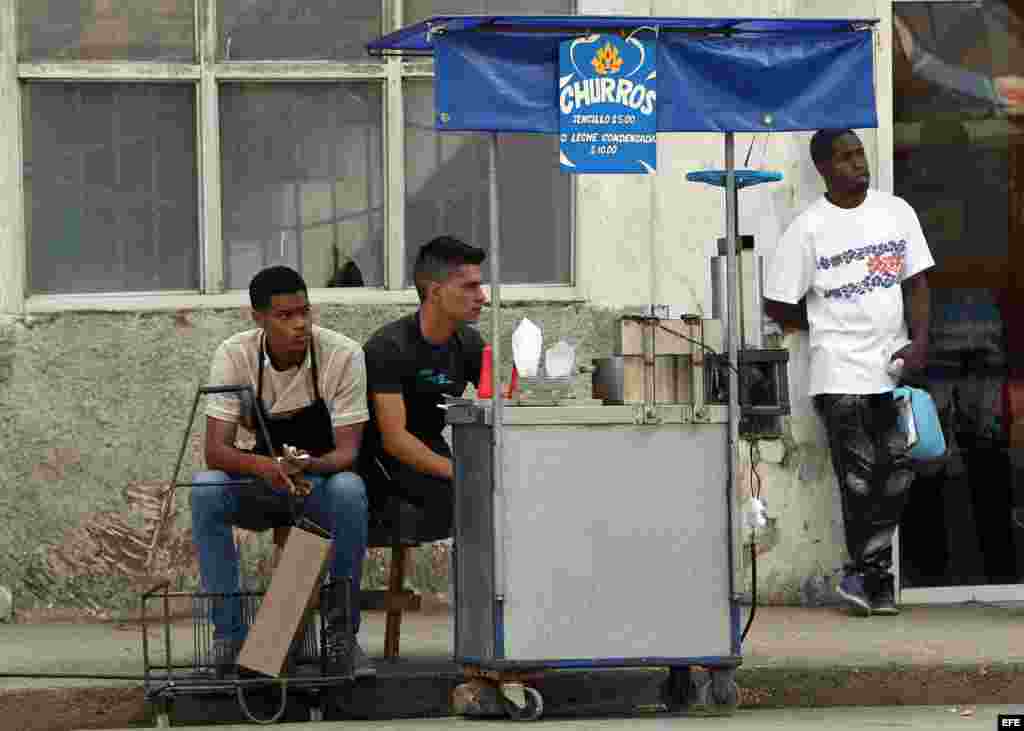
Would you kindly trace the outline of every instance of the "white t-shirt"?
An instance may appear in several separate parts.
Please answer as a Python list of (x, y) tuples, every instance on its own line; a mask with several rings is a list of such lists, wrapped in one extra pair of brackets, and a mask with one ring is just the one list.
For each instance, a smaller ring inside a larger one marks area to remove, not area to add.
[[(362, 347), (355, 341), (337, 332), (314, 325), (312, 331), (316, 352), (320, 394), (331, 412), (333, 427), (346, 426), (366, 422), (369, 418), (366, 393), (365, 357)], [(267, 413), (273, 416), (285, 416), (310, 405), (314, 398), (311, 374), (311, 361), (308, 351), (305, 362), (283, 372), (274, 368), (268, 355), (264, 355), (262, 396)], [(254, 329), (234, 335), (219, 346), (212, 360), (209, 385), (252, 385), (254, 392), (258, 389), (259, 357), (262, 329)], [(242, 423), (239, 399), (232, 395), (213, 395), (207, 400), (206, 415), (232, 423)]]
[(886, 369), (892, 353), (910, 343), (904, 318), (902, 281), (935, 265), (915, 211), (902, 198), (870, 189), (864, 202), (854, 210), (836, 207), (823, 196), (793, 221), (768, 259), (765, 298), (794, 305), (806, 295), (810, 335), (810, 396), (822, 393), (845, 394), (871, 394), (891, 391), (896, 384)]

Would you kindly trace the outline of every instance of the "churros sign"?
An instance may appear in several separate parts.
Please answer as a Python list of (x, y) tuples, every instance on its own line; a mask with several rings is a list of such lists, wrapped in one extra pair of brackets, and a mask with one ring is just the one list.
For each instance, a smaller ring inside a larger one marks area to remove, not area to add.
[(561, 43), (558, 99), (560, 118), (560, 166), (563, 171), (575, 173), (653, 173), (656, 169), (657, 98), (656, 81), (656, 43), (654, 39), (621, 38), (615, 34), (586, 36)]

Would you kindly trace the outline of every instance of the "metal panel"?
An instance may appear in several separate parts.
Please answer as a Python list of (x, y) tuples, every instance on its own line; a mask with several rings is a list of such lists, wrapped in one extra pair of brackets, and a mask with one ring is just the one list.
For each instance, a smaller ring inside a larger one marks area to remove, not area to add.
[(494, 563), (493, 484), (492, 475), (491, 428), (483, 425), (459, 425), (453, 429), (453, 444), (455, 456), (455, 544), (458, 549), (455, 556), (456, 627), (454, 644), (456, 657), (495, 658)]
[(506, 657), (511, 661), (549, 661), (561, 659), (722, 656), (731, 655), (725, 426), (597, 427), (525, 428), (507, 427), (504, 475), (506, 496), (505, 549), (507, 568), (504, 627)]

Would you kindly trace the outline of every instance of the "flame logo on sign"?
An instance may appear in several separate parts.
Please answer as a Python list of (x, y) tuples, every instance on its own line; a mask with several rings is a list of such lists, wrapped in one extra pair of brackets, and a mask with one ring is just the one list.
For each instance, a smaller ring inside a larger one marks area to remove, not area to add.
[(596, 53), (591, 63), (597, 73), (602, 76), (612, 73), (618, 73), (624, 61), (615, 47), (609, 42), (601, 49)]

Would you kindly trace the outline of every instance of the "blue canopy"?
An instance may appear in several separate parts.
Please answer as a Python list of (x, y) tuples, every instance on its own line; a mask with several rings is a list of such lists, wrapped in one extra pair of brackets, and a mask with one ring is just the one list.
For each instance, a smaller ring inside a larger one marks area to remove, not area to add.
[(785, 20), (730, 18), (681, 18), (590, 16), (438, 16), (401, 29), (367, 45), (370, 54), (433, 54), (435, 61), (435, 122), (438, 130), (558, 133), (558, 51), (560, 41), (598, 32), (628, 32), (648, 28), (658, 32), (658, 132), (774, 132), (828, 128), (869, 128), (878, 126), (874, 90), (872, 20)]

